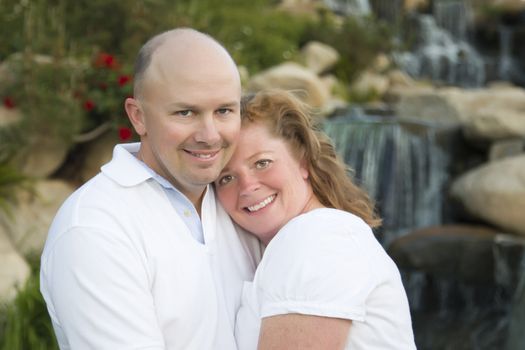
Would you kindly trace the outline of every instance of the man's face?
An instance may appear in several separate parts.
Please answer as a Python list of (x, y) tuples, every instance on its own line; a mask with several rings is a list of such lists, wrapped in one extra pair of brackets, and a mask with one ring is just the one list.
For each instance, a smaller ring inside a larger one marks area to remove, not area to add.
[(140, 154), (144, 162), (159, 174), (168, 180), (194, 202), (202, 193), (206, 185), (214, 181), (233, 153), (240, 129), (240, 101), (241, 89), (237, 72), (230, 66), (224, 67), (219, 64), (203, 64), (200, 70), (182, 69), (179, 65), (162, 62), (155, 62), (156, 66), (152, 67), (144, 83), (143, 95), (138, 103), (143, 114), (143, 129), (140, 133), (142, 142)]

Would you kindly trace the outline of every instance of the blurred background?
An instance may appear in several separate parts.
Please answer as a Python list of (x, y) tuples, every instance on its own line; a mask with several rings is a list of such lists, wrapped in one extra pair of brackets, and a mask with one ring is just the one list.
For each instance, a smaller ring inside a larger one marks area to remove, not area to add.
[(401, 270), (410, 303), (418, 349), (525, 349), (525, 263), (523, 259), (525, 224), (525, 1), (521, 0), (135, 0), (0, 0), (0, 229), (0, 350), (57, 349), (49, 318), (38, 289), (39, 258), (51, 220), (65, 197), (98, 172), (101, 165), (110, 160), (114, 144), (138, 140), (124, 113), (123, 100), (132, 94), (132, 68), (138, 48), (152, 35), (177, 26), (189, 26), (213, 35), (228, 49), (239, 66), (245, 92), (274, 87), (295, 90), (318, 111), (319, 124), (330, 136), (358, 182), (366, 187), (376, 201), (385, 224), (375, 234)]

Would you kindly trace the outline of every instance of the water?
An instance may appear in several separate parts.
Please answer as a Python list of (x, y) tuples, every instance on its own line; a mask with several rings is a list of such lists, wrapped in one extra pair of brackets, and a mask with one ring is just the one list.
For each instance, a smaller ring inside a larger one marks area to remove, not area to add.
[(472, 11), (469, 4), (465, 1), (461, 0), (442, 0), (440, 1), (435, 1), (433, 7), (433, 14), (437, 25), (449, 33), (454, 39), (462, 41), (468, 41), (468, 29), (473, 21)]
[(483, 85), (485, 81), (485, 64), (480, 54), (469, 44), (466, 41), (454, 39), (450, 33), (443, 29), (437, 26), (434, 17), (427, 15), (419, 15), (417, 19), (418, 46), (412, 51), (394, 54), (394, 60), (402, 69), (410, 75), (417, 78), (430, 79), (431, 81), (444, 83), (448, 85), (464, 87), (478, 87)]
[(383, 218), (383, 227), (380, 239), (385, 247), (395, 238), (417, 228), (442, 223), (442, 197), (443, 187), (447, 179), (448, 156), (436, 143), (436, 137), (441, 127), (410, 120), (398, 120), (393, 118), (373, 117), (353, 117), (349, 115), (335, 118), (325, 123), (325, 131), (333, 139), (336, 148), (347, 164), (355, 170), (355, 177), (367, 190), (373, 199), (377, 202), (380, 214)]
[(324, 0), (325, 5), (335, 13), (339, 13), (345, 15), (356, 15), (360, 16), (367, 15), (371, 14), (371, 10), (370, 5), (368, 0)]
[[(447, 201), (443, 194), (449, 177), (452, 149), (448, 146), (447, 137), (454, 137), (446, 125), (392, 117), (382, 117), (365, 115), (360, 108), (353, 108), (325, 122), (324, 129), (334, 142), (336, 148), (347, 164), (355, 170), (354, 176), (369, 192), (378, 203), (379, 211), (384, 220), (384, 231), (377, 237), (386, 249), (394, 239), (419, 228), (443, 224), (442, 204)], [(458, 350), (484, 350), (501, 349), (512, 350), (525, 349), (522, 326), (525, 321), (525, 255), (523, 251), (524, 240), (509, 235), (499, 234), (481, 259), (491, 259), (494, 267), (487, 270), (483, 279), (479, 281), (467, 281), (453, 271), (439, 274), (420, 270), (400, 270), (410, 303), (416, 342), (419, 350), (449, 349)]]

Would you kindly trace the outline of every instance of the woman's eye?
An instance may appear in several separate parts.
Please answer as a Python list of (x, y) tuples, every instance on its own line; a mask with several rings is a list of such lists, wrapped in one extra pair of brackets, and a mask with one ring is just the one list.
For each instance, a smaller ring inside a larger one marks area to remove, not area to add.
[(263, 169), (268, 167), (272, 161), (268, 159), (263, 159), (261, 160), (260, 160), (255, 163), (255, 167), (258, 169)]
[(230, 175), (226, 175), (222, 177), (218, 180), (218, 183), (220, 186), (225, 185), (232, 181), (233, 179), (234, 178)]

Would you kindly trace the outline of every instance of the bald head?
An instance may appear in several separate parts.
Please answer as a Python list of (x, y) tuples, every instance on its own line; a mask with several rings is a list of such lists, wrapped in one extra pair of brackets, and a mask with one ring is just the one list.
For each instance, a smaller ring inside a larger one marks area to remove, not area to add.
[(139, 52), (135, 65), (134, 80), (134, 92), (135, 98), (139, 99), (143, 96), (145, 81), (162, 79), (165, 74), (177, 71), (193, 71), (198, 72), (208, 68), (226, 69), (238, 77), (238, 71), (235, 63), (225, 48), (213, 38), (208, 35), (190, 28), (178, 28), (161, 33), (155, 36), (145, 43)]

